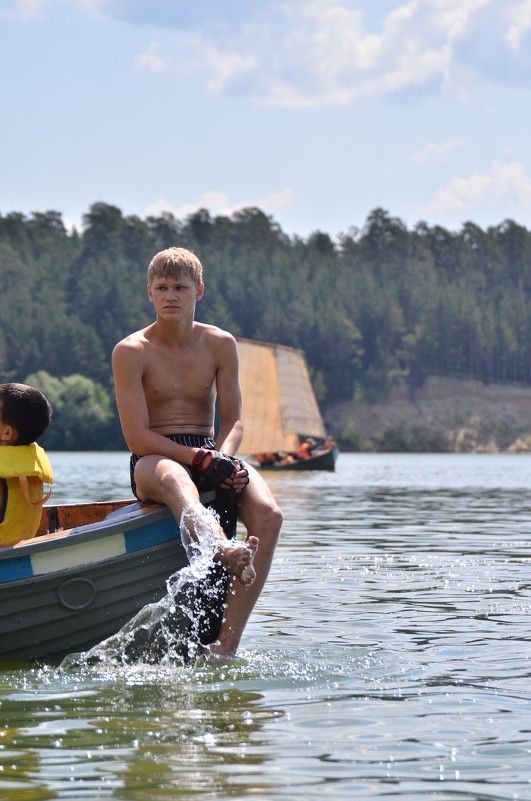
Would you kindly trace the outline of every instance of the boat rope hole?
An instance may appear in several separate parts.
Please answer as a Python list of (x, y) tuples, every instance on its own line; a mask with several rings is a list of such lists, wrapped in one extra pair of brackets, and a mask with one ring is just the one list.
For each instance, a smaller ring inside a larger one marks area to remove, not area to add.
[(91, 579), (84, 577), (78, 577), (67, 580), (56, 590), (60, 601), (68, 610), (80, 610), (89, 606), (93, 601), (96, 595), (96, 588), (94, 583)]

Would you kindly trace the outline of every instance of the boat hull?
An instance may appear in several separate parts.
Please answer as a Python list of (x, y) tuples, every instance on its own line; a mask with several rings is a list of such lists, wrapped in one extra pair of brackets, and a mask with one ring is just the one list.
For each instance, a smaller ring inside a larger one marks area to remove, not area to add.
[(334, 471), (338, 453), (337, 446), (313, 455), (307, 459), (297, 459), (287, 462), (274, 462), (270, 464), (262, 464), (257, 460), (256, 456), (251, 456), (246, 460), (254, 467), (262, 471), (314, 471), (319, 470)]
[[(67, 519), (85, 520), (107, 513), (103, 519), (98, 519), (0, 550), (0, 660), (18, 661), (37, 660), (58, 661), (67, 654), (86, 650), (115, 633), (147, 604), (159, 601), (167, 592), (167, 579), (188, 563), (176, 522), (167, 507), (153, 504), (139, 504), (120, 501), (115, 504), (91, 504), (52, 508), (45, 516)], [(222, 622), (224, 595), (217, 606), (210, 603), (198, 638), (204, 645), (215, 640)]]

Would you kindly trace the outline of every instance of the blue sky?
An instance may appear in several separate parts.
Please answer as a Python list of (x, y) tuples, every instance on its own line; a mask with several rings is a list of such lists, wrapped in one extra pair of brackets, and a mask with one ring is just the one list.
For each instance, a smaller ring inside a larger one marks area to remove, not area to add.
[(456, 231), (469, 219), (484, 228), (510, 218), (531, 228), (531, 0), (234, 0), (0, 0), (0, 213), (58, 210), (67, 224), (78, 225), (92, 203), (102, 201), (141, 217), (170, 210), (180, 219), (202, 207), (216, 215), (255, 205), (274, 218), (286, 233), (306, 237), (316, 229), (335, 236), (363, 225), (372, 208), (383, 207), (411, 228), (421, 219)]

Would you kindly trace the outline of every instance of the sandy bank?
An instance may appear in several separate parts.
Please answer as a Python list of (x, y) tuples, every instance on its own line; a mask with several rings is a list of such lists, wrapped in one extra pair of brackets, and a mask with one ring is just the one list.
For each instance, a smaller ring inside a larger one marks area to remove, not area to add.
[(413, 397), (404, 390), (393, 392), (388, 402), (371, 404), (361, 401), (337, 404), (326, 408), (324, 414), (328, 429), (345, 448), (349, 443), (360, 450), (393, 450), (471, 452), (531, 452), (531, 387), (507, 384), (485, 384), (479, 381), (452, 378), (430, 377)]

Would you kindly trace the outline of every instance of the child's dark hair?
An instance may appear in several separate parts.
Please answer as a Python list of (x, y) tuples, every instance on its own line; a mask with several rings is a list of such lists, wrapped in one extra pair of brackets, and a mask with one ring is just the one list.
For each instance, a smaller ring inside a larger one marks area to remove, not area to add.
[(0, 384), (0, 415), (4, 424), (13, 426), (17, 433), (16, 445), (27, 445), (37, 440), (49, 426), (52, 415), (52, 408), (46, 397), (38, 390), (28, 385), (16, 383)]

